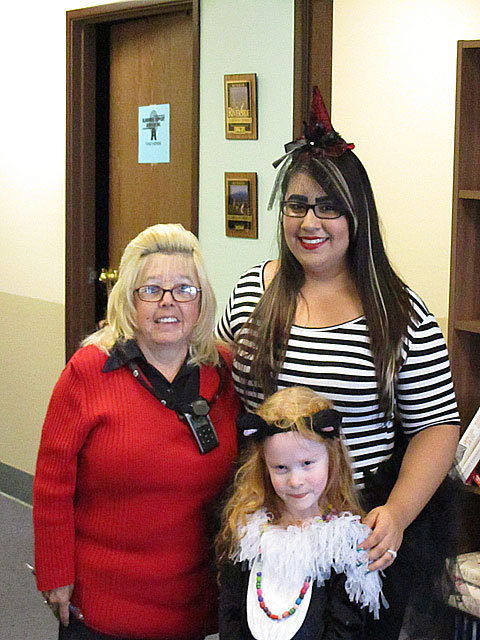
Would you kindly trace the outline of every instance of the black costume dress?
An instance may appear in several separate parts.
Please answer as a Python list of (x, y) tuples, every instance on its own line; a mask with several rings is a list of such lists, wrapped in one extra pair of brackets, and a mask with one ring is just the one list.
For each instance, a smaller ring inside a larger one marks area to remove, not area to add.
[[(363, 640), (365, 623), (369, 610), (378, 617), (381, 593), (381, 581), (378, 572), (368, 572), (365, 552), (359, 551), (358, 546), (367, 536), (370, 530), (359, 522), (359, 518), (348, 513), (330, 516), (327, 520), (319, 518), (301, 527), (291, 526), (286, 529), (270, 525), (265, 510), (259, 510), (249, 518), (245, 527), (240, 530), (241, 540), (234, 557), (221, 567), (219, 623), (220, 640), (331, 640), (335, 639)], [(271, 620), (260, 608), (255, 586), (255, 575), (257, 570), (260, 542), (263, 563), (262, 572), (262, 590), (266, 605), (279, 615), (291, 607), (295, 599), (290, 596), (282, 601), (285, 584), (293, 582), (293, 591), (297, 593), (307, 574), (312, 578), (311, 587), (295, 613), (286, 620)], [(272, 588), (278, 600), (272, 602)]]

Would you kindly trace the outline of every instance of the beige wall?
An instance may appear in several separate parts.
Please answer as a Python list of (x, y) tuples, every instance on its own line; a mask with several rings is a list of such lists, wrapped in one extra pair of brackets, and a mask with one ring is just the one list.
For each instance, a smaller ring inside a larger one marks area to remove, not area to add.
[(480, 39), (480, 3), (475, 0), (343, 0), (336, 0), (334, 20), (334, 54), (333, 99), (334, 125), (347, 139), (355, 142), (357, 151), (369, 173), (382, 219), (389, 254), (401, 275), (424, 299), (445, 330), (448, 311), (448, 303), (456, 67), (456, 47), (458, 39)]
[[(371, 177), (386, 230), (387, 247), (402, 276), (420, 293), (444, 325), (447, 316), (456, 40), (480, 38), (480, 4), (475, 0), (335, 0), (334, 11), (333, 121), (336, 128), (348, 139), (354, 141)], [(0, 383), (0, 461), (32, 473), (43, 418), (54, 383), (63, 366), (64, 264), (65, 12), (86, 3), (51, 0), (47, 2), (7, 3), (0, 24), (0, 61), (3, 85), (8, 87), (8, 99), (0, 100), (0, 177), (0, 320), (2, 333)], [(200, 238), (221, 308), (239, 272), (274, 253), (274, 214), (265, 210), (274, 175), (270, 162), (280, 155), (283, 143), (291, 137), (293, 0), (243, 0), (240, 10), (238, 0), (201, 0)], [(257, 72), (259, 93), (259, 141), (225, 141), (223, 134), (223, 74)], [(223, 171), (257, 171), (259, 183), (259, 240), (232, 239), (224, 237)]]
[(30, 473), (34, 471), (35, 460), (43, 420), (53, 386), (64, 365), (65, 196), (65, 10), (83, 7), (86, 3), (58, 0), (41, 3), (28, 0), (23, 3), (10, 3), (4, 9), (0, 23), (0, 66), (3, 87), (8, 87), (7, 95), (0, 102), (1, 145), (0, 150), (0, 324), (2, 339), (0, 345), (0, 462)]
[[(0, 126), (3, 130), (0, 154), (0, 321), (2, 330), (0, 384), (0, 462), (33, 473), (42, 423), (52, 388), (64, 365), (64, 228), (65, 96), (65, 11), (83, 7), (86, 3), (61, 0), (40, 3), (28, 1), (20, 4), (11, 3), (3, 12), (0, 24), (0, 63), (3, 84), (9, 86), (9, 99), (0, 101)], [(272, 252), (273, 228), (264, 213), (268, 191), (274, 175), (270, 163), (291, 135), (292, 71), (292, 0), (243, 0), (240, 12), (237, 0), (201, 0), (201, 109), (200, 236), (214, 284), (223, 304), (234, 281), (240, 271)], [(256, 241), (229, 241), (223, 234), (223, 171), (257, 171), (259, 180), (260, 238)], [(223, 74), (251, 72), (258, 74), (260, 136), (258, 141), (229, 142), (223, 139)]]
[(0, 360), (1, 364), (0, 383), (2, 391), (0, 395), (0, 461), (27, 472), (33, 472), (41, 427), (51, 391), (55, 383), (62, 365), (64, 354), (64, 309), (62, 304), (22, 296), (0, 293), (0, 321), (2, 329), (2, 340), (0, 344)]

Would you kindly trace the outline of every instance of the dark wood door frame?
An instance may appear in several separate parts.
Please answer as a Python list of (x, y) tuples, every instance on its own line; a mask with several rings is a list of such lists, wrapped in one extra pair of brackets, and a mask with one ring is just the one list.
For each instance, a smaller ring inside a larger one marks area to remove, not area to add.
[(95, 305), (95, 261), (96, 157), (96, 125), (95, 118), (96, 104), (97, 34), (101, 28), (117, 21), (144, 18), (171, 12), (187, 11), (191, 12), (193, 30), (193, 66), (192, 89), (193, 114), (192, 177), (192, 231), (198, 230), (198, 138), (199, 104), (199, 0), (134, 0), (70, 11), (67, 12), (67, 75), (66, 176), (66, 355), (68, 359), (76, 349), (79, 341), (92, 327)]
[(308, 117), (310, 106), (313, 86), (317, 85), (322, 93), (327, 109), (331, 114), (332, 64), (333, 32), (333, 0), (295, 0), (294, 11), (294, 76), (293, 99), (293, 123), (294, 139), (298, 138), (302, 133), (302, 121)]

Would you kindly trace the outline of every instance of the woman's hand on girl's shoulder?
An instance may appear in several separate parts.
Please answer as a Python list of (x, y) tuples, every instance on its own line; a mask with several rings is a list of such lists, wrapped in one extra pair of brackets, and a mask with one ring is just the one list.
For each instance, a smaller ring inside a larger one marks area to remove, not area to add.
[(372, 532), (360, 545), (362, 549), (368, 551), (369, 563), (369, 568), (371, 571), (384, 569), (391, 565), (394, 561), (403, 539), (404, 527), (394, 510), (387, 505), (382, 505), (371, 510), (363, 519), (363, 523), (370, 527)]

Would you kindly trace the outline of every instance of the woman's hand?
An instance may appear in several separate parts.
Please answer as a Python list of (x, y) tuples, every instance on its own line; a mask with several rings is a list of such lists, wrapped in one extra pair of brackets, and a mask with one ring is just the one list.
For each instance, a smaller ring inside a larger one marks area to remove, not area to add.
[(73, 591), (73, 584), (43, 592), (42, 593), (48, 605), (54, 614), (61, 622), (64, 626), (68, 626), (70, 609), (69, 610), (70, 601)]
[(393, 509), (387, 504), (372, 509), (362, 521), (372, 529), (372, 533), (359, 545), (365, 550), (368, 551), (369, 567), (371, 571), (384, 569), (391, 565), (394, 561), (403, 539), (404, 528), (399, 518)]
[[(404, 531), (417, 516), (430, 499), (446, 475), (452, 463), (458, 442), (459, 427), (451, 425), (438, 425), (424, 429), (411, 438), (406, 450), (398, 478), (389, 496), (386, 504), (378, 507), (369, 512), (363, 521), (373, 530), (361, 546), (370, 553), (370, 570), (386, 568), (393, 563), (403, 538)], [(393, 554), (386, 550), (392, 550)]]

